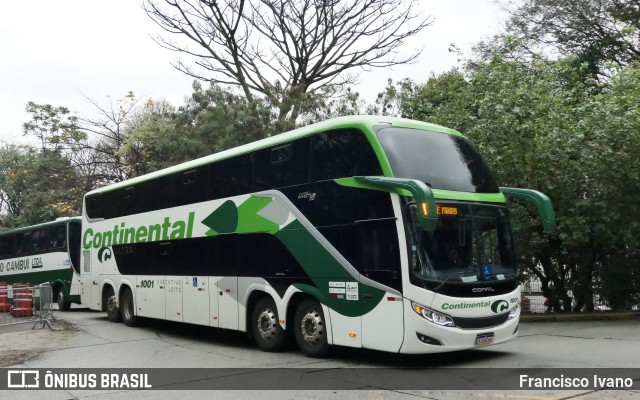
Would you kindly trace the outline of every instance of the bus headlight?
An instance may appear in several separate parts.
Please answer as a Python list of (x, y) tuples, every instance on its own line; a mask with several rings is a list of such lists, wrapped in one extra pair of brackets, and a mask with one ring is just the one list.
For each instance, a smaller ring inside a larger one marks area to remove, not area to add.
[(429, 321), (437, 325), (451, 327), (456, 326), (452, 318), (446, 314), (440, 313), (425, 307), (416, 303), (412, 302), (412, 309), (419, 315)]
[(509, 312), (508, 319), (509, 320), (513, 319), (519, 316), (520, 314), (521, 308), (519, 304), (516, 304), (514, 308)]

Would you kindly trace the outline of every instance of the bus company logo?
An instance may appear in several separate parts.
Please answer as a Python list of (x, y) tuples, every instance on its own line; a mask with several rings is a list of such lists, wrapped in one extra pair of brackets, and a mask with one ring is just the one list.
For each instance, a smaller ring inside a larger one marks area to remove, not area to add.
[(112, 258), (112, 253), (110, 248), (108, 247), (101, 247), (99, 251), (98, 252), (98, 259), (100, 263), (106, 262)]
[(298, 200), (302, 199), (306, 199), (310, 202), (315, 200), (316, 198), (316, 193), (314, 192), (305, 191), (298, 194)]
[(503, 311), (507, 310), (509, 306), (509, 303), (505, 300), (497, 300), (491, 304), (491, 310), (496, 314)]
[(38, 370), (7, 370), (7, 388), (40, 388), (39, 372)]
[(494, 292), (495, 290), (494, 288), (490, 287), (479, 287), (477, 288), (473, 288), (472, 291), (474, 293), (490, 292)]

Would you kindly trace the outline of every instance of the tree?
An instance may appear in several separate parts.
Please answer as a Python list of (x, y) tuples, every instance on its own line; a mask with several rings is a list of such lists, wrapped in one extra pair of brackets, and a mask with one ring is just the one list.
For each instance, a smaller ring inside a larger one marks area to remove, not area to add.
[(128, 163), (128, 160), (123, 159), (120, 152), (129, 134), (129, 125), (136, 114), (139, 107), (140, 99), (130, 90), (124, 97), (114, 100), (109, 97), (109, 105), (99, 104), (96, 100), (85, 97), (88, 102), (92, 104), (97, 112), (97, 116), (91, 117), (83, 116), (78, 119), (78, 126), (89, 138), (85, 145), (86, 152), (82, 156), (82, 169), (91, 173), (85, 176), (91, 178), (88, 187), (98, 183), (102, 185), (123, 180), (135, 175), (134, 167)]
[(252, 103), (256, 93), (266, 98), (277, 110), (277, 130), (281, 132), (294, 126), (310, 96), (322, 89), (326, 90), (355, 82), (357, 76), (353, 70), (383, 67), (412, 62), (419, 55), (419, 51), (403, 56), (396, 54), (406, 39), (421, 31), (431, 23), (430, 17), (420, 15), (415, 9), (418, 0), (329, 0), (270, 0), (174, 1), (146, 0), (143, 5), (149, 16), (168, 33), (185, 37), (190, 45), (181, 43), (173, 37), (158, 37), (157, 42), (166, 48), (195, 58), (196, 69), (179, 59), (174, 65), (177, 69), (193, 77), (218, 84), (239, 87), (247, 100)]
[(517, 36), (531, 53), (541, 54), (550, 49), (555, 49), (562, 55), (572, 54), (577, 56), (577, 62), (587, 64), (590, 75), (597, 77), (609, 70), (605, 63), (612, 63), (619, 67), (640, 59), (640, 11), (637, 0), (526, 0), (521, 3), (516, 3), (510, 8), (511, 18), (507, 26), (506, 34)]
[(71, 115), (69, 108), (63, 107), (55, 107), (49, 104), (42, 105), (32, 102), (28, 102), (25, 109), (27, 113), (31, 114), (31, 120), (23, 124), (23, 130), (25, 135), (33, 135), (41, 142), (41, 152), (54, 151), (60, 152), (73, 149), (86, 136), (78, 128), (76, 115)]
[(118, 155), (132, 167), (135, 175), (146, 173), (271, 136), (275, 133), (272, 109), (266, 101), (256, 98), (249, 100), (232, 90), (222, 88), (214, 84), (205, 90), (197, 80), (193, 86), (194, 92), (185, 105), (176, 111), (165, 102), (147, 102), (141, 111), (134, 116), (129, 124), (128, 136)]
[(82, 194), (78, 186), (78, 176), (66, 157), (58, 153), (50, 151), (42, 152), (32, 147), (7, 145), (0, 150), (0, 212), (2, 225), (9, 226), (21, 226), (50, 221), (60, 216), (68, 216), (79, 215)]

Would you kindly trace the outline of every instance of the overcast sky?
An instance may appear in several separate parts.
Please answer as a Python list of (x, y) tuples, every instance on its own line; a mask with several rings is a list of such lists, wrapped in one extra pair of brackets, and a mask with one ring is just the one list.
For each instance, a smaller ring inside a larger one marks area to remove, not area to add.
[[(22, 135), (22, 124), (30, 118), (24, 111), (27, 102), (65, 106), (78, 114), (91, 115), (93, 108), (85, 101), (84, 95), (102, 104), (109, 104), (108, 96), (114, 99), (122, 98), (129, 90), (144, 98), (165, 99), (176, 106), (183, 105), (185, 96), (190, 96), (192, 79), (173, 68), (169, 63), (176, 59), (176, 54), (160, 47), (150, 38), (160, 30), (142, 9), (140, 0), (64, 0), (50, 1), (4, 1), (0, 18), (0, 142), (24, 143), (26, 139)], [(476, 41), (500, 30), (504, 21), (504, 15), (492, 0), (420, 0), (425, 13), (432, 15), (434, 23), (406, 45), (406, 52), (422, 47), (424, 51), (416, 64), (362, 73), (357, 89), (366, 101), (374, 100), (375, 94), (383, 89), (388, 78), (396, 80), (408, 77), (423, 83), (431, 72), (439, 73), (456, 65), (456, 56), (447, 51), (452, 42), (466, 53)]]

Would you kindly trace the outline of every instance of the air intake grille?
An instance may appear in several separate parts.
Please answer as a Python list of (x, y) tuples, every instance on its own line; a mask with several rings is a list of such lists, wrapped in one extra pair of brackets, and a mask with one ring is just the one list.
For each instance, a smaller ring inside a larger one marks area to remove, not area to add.
[(502, 324), (507, 321), (509, 313), (505, 313), (498, 315), (489, 317), (481, 318), (468, 318), (452, 317), (456, 326), (463, 329), (480, 329), (493, 327), (498, 326)]

